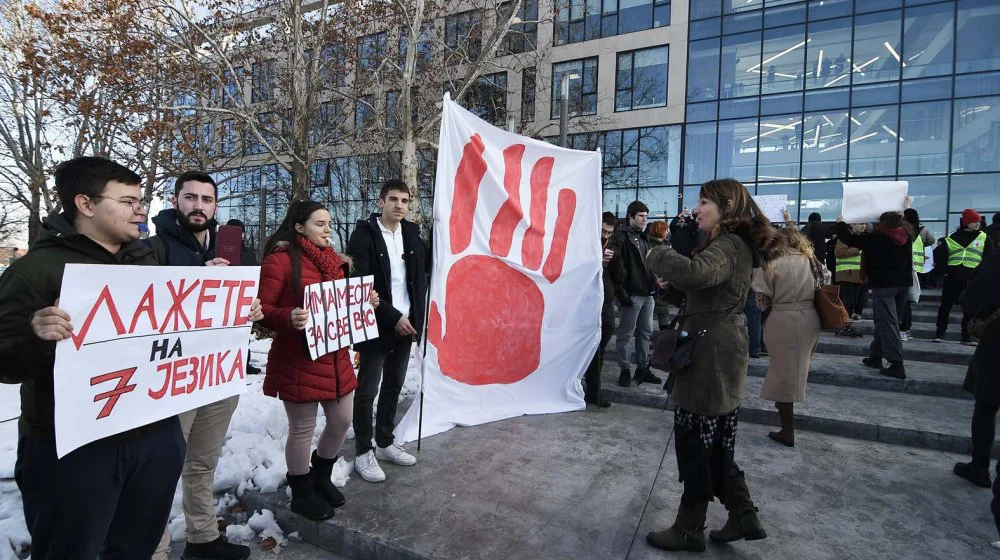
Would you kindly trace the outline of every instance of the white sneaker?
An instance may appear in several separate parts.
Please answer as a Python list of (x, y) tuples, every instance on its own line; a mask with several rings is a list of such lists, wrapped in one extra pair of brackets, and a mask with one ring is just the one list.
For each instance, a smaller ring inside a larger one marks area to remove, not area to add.
[(406, 452), (400, 445), (394, 443), (384, 448), (380, 447), (376, 447), (375, 453), (375, 457), (381, 460), (385, 460), (400, 466), (413, 466), (416, 462), (416, 457)]
[(384, 472), (380, 467), (376, 459), (374, 451), (371, 450), (356, 458), (354, 463), (355, 469), (364, 480), (375, 483), (384, 481), (386, 477)]
[(901, 331), (900, 335), (902, 343), (908, 341), (912, 339), (912, 337), (909, 331)]
[(936, 338), (932, 341), (935, 343), (943, 343), (944, 341), (944, 339), (942, 338)]

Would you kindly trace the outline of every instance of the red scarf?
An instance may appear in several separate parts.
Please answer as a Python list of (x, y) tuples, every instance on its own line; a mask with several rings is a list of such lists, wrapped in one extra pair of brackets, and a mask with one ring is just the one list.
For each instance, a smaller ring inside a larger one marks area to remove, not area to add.
[(297, 241), (304, 254), (316, 267), (321, 273), (322, 281), (329, 281), (343, 275), (341, 268), (344, 263), (336, 252), (331, 247), (323, 248), (322, 249), (310, 241), (304, 236), (298, 234)]

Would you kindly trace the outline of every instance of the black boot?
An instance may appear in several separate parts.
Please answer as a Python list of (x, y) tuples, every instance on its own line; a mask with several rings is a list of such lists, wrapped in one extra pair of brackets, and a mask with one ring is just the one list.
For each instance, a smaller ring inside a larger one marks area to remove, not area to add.
[(779, 402), (774, 404), (778, 410), (781, 425), (781, 429), (776, 432), (772, 432), (768, 434), (769, 438), (782, 444), (788, 447), (794, 447), (794, 403), (781, 403)]
[(329, 519), (335, 515), (335, 509), (316, 493), (313, 472), (295, 476), (288, 474), (287, 479), (292, 491), (291, 510), (311, 520), (318, 521)]
[(314, 449), (311, 457), (312, 471), (314, 478), (314, 486), (317, 494), (333, 507), (340, 507), (344, 505), (345, 499), (343, 495), (335, 486), (331, 481), (332, 469), (338, 458), (328, 459), (321, 458)]
[(631, 374), (628, 368), (623, 368), (621, 371), (618, 382), (619, 386), (624, 387), (630, 387), (631, 383)]
[(212, 541), (205, 543), (187, 543), (182, 555), (182, 559), (187, 560), (246, 560), (251, 554), (251, 549), (246, 546), (229, 543), (222, 535)]
[(637, 368), (634, 376), (637, 386), (644, 382), (654, 383), (658, 385), (663, 381), (654, 375), (648, 365), (646, 366), (637, 366)]
[(902, 361), (889, 361), (889, 367), (880, 369), (879, 374), (897, 379), (904, 380), (906, 379), (905, 369)]
[(862, 362), (865, 366), (876, 369), (883, 369), (883, 362), (881, 357), (874, 357), (870, 356), (863, 359)]
[(974, 485), (984, 488), (991, 488), (991, 480), (988, 465), (984, 467), (973, 462), (968, 463), (957, 463), (954, 467), (953, 472), (957, 475), (967, 480)]
[(723, 528), (717, 531), (710, 531), (709, 538), (715, 542), (731, 542), (742, 539), (749, 541), (765, 539), (767, 535), (760, 522), (756, 508), (751, 499), (744, 475), (741, 473), (731, 478), (730, 487), (730, 496), (725, 505), (729, 513), (728, 521)]
[(706, 548), (704, 533), (704, 525), (709, 502), (705, 501), (691, 506), (685, 506), (682, 501), (679, 507), (676, 519), (671, 527), (662, 531), (647, 533), (647, 542), (657, 548), (669, 551), (681, 551), (704, 552)]

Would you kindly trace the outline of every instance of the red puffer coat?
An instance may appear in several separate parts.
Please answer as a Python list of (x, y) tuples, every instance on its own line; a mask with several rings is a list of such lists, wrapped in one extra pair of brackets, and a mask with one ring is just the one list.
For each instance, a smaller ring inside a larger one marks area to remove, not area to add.
[[(304, 286), (322, 281), (319, 269), (305, 256), (301, 256), (301, 286), (293, 292), (292, 281), (292, 269), (290, 255), (284, 247), (280, 247), (263, 260), (259, 291), (264, 317), (263, 324), (276, 333), (270, 350), (263, 389), (265, 395), (276, 397), (284, 401), (300, 403), (336, 399), (350, 394), (359, 385), (346, 347), (313, 361), (310, 356), (304, 331), (292, 329), (289, 324), (289, 316), (292, 309), (303, 306)], [(345, 262), (334, 279), (344, 278), (348, 266)]]

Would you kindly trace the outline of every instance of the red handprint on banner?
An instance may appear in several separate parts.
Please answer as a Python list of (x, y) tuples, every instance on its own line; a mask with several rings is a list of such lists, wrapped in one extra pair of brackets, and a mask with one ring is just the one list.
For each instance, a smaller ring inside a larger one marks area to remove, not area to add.
[[(428, 321), (428, 341), (437, 348), (438, 362), (443, 374), (459, 382), (471, 385), (510, 384), (524, 379), (539, 367), (545, 299), (535, 280), (501, 260), (509, 255), (517, 227), (524, 217), (520, 196), (524, 144), (514, 144), (504, 150), (504, 188), (508, 196), (493, 221), (489, 238), (490, 254), (466, 255), (452, 265), (447, 276), (444, 309), (446, 324), (442, 325), (439, 301), (432, 301)], [(529, 178), (530, 194), (529, 223), (522, 240), (521, 263), (528, 270), (539, 271), (549, 283), (555, 283), (561, 276), (576, 206), (576, 193), (568, 188), (559, 191), (556, 204), (557, 213), (551, 246), (543, 264), (544, 244), (549, 188), (554, 158), (542, 157), (534, 164)], [(486, 174), (485, 145), (476, 133), (465, 146), (457, 172), (449, 226), (451, 254), (458, 255), (470, 247), (481, 184)]]

